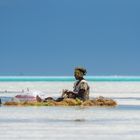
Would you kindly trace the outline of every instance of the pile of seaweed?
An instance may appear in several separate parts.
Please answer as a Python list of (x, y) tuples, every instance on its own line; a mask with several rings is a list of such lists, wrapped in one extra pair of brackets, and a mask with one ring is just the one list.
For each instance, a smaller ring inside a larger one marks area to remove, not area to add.
[(99, 96), (101, 97), (94, 98), (89, 100), (83, 101), (79, 99), (77, 99), (67, 98), (63, 100), (58, 102), (59, 101), (49, 100), (45, 102), (29, 101), (19, 102), (9, 101), (11, 102), (6, 102), (2, 105), (11, 106), (108, 106), (112, 107), (117, 105), (116, 101), (115, 101), (112, 99), (103, 97)]

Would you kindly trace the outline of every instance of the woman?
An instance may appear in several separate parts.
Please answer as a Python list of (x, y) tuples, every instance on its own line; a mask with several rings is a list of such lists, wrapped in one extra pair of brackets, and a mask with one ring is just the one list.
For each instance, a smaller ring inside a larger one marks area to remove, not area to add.
[(85, 100), (89, 99), (89, 90), (90, 88), (87, 82), (84, 78), (84, 74), (85, 76), (87, 72), (86, 69), (78, 67), (76, 69), (75, 67), (74, 76), (77, 81), (74, 83), (74, 87), (73, 91), (65, 90), (63, 91), (62, 98), (78, 98), (85, 101)]
[[(87, 72), (86, 69), (79, 67), (77, 67), (76, 69), (75, 67), (74, 76), (77, 81), (74, 83), (74, 87), (73, 91), (70, 91), (66, 89), (67, 90), (63, 90), (63, 92), (60, 98), (59, 98), (54, 101), (61, 101), (66, 98), (71, 98), (75, 99), (77, 98), (84, 101), (89, 99), (89, 90), (90, 88), (87, 82), (84, 78), (84, 74), (85, 76)], [(44, 100), (42, 100), (38, 95), (36, 99), (40, 102), (41, 101), (55, 100), (51, 97), (49, 97)]]

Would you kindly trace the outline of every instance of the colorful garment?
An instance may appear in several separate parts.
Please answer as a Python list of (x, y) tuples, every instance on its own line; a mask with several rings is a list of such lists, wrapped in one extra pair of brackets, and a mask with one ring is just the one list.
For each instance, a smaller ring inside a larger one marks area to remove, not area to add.
[[(84, 79), (80, 81), (76, 81), (74, 84), (74, 88), (73, 92), (77, 93), (77, 98), (81, 99), (82, 100), (88, 100), (89, 98), (89, 92), (90, 88), (86, 80)], [(83, 92), (80, 92), (81, 89)]]

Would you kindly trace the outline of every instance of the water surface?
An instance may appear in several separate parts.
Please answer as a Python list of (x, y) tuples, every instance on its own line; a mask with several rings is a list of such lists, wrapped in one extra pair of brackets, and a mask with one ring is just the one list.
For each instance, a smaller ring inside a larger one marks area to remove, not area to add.
[[(65, 139), (71, 140), (72, 139), (82, 140), (87, 139), (94, 140), (92, 139), (103, 140), (112, 140), (116, 139), (125, 140), (139, 140), (140, 138), (140, 82), (130, 81), (90, 81), (89, 79), (89, 84), (91, 88), (90, 97), (104, 96), (107, 97), (112, 98), (118, 102), (118, 107), (12, 107), (0, 106), (0, 139), (7, 140), (19, 140), (17, 139), (26, 140), (41, 140), (48, 139), (52, 140)], [(73, 85), (73, 81), (60, 81), (55, 79), (55, 81), (16, 81), (16, 78), (15, 81), (0, 81), (0, 95), (3, 102), (16, 95), (22, 91), (27, 89), (37, 91), (41, 91), (47, 96), (51, 96), (56, 97), (60, 96), (62, 89), (72, 89)]]

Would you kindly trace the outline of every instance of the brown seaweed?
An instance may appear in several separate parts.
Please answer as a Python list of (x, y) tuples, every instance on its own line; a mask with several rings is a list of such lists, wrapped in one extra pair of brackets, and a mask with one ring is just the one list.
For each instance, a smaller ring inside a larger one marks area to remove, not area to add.
[(12, 102), (14, 101), (9, 102), (5, 102), (3, 105), (10, 106), (116, 106), (117, 104), (117, 102), (112, 99), (108, 98), (100, 97), (98, 97), (96, 98), (84, 101), (77, 99), (67, 98), (59, 102), (53, 100), (49, 100), (45, 102), (30, 101), (20, 102)]

